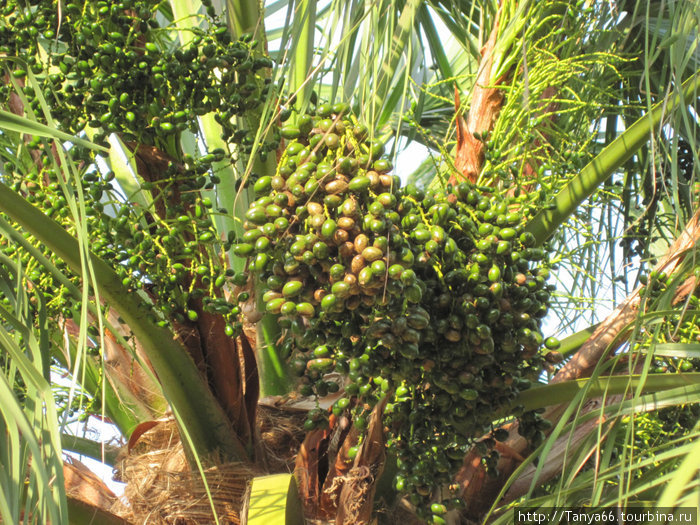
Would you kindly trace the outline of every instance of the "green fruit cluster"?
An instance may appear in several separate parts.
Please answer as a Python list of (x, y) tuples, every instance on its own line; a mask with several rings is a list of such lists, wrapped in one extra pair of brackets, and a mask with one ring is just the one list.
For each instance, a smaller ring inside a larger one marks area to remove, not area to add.
[[(426, 510), (437, 488), (450, 481), (473, 439), (489, 431), (494, 411), (507, 404), (537, 376), (542, 366), (540, 320), (546, 315), (551, 290), (546, 283), (548, 270), (542, 266), (546, 254), (523, 227), (528, 211), (524, 197), (504, 196), (465, 184), (427, 192), (410, 185), (402, 188), (398, 177), (390, 175), (391, 163), (381, 157), (384, 150), (350, 114), (344, 104), (320, 105), (314, 115), (300, 116), (295, 124), (282, 127), (282, 135), (289, 139), (275, 176), (260, 177), (254, 184), (257, 197), (246, 213), (245, 232), (233, 251), (248, 258), (267, 312), (278, 315), (287, 335), (283, 348), (302, 380), (302, 393), (323, 396), (339, 388), (326, 375), (336, 370), (351, 380), (333, 411), (339, 414), (352, 409), (355, 427), (365, 429), (369, 412), (382, 396), (390, 396), (384, 419), (390, 430), (389, 442), (400, 458), (396, 488), (410, 494), (412, 501)], [(317, 417), (307, 422), (310, 429), (321, 420)]]
[[(208, 1), (209, 20), (204, 29), (192, 29), (189, 42), (179, 47), (176, 33), (164, 25), (157, 13), (163, 3), (152, 0), (125, 0), (118, 2), (68, 1), (60, 11), (52, 1), (24, 2), (5, 1), (0, 19), (0, 53), (8, 57), (5, 62), (11, 81), (0, 86), (0, 104), (10, 108), (19, 94), (26, 107), (42, 119), (42, 99), (48, 101), (54, 126), (73, 135), (86, 131), (95, 142), (102, 142), (113, 132), (138, 153), (140, 182), (139, 194), (126, 197), (152, 204), (144, 207), (124, 200), (112, 171), (102, 169), (93, 152), (74, 145), (69, 153), (79, 170), (79, 180), (65, 180), (54, 153), (37, 137), (15, 156), (2, 155), (5, 182), (72, 232), (76, 228), (68, 200), (84, 197), (87, 229), (93, 251), (114, 268), (127, 288), (146, 288), (158, 309), (157, 322), (196, 322), (203, 311), (225, 317), (227, 335), (240, 332), (238, 303), (226, 299), (222, 288), (229, 282), (242, 282), (227, 266), (223, 253), (231, 246), (228, 238), (220, 238), (212, 222), (215, 216), (229, 213), (198, 190), (211, 190), (219, 181), (215, 168), (235, 160), (231, 152), (244, 156), (252, 151), (254, 134), (238, 128), (234, 117), (246, 117), (265, 100), (271, 85), (262, 71), (272, 65), (270, 59), (255, 53), (256, 43), (249, 34), (232, 41), (225, 23), (216, 18)], [(2, 250), (9, 255), (18, 255), (29, 267), (34, 284), (45, 290), (50, 307), (69, 318), (78, 304), (22, 250), (3, 241)], [(211, 149), (195, 156), (183, 154), (179, 139), (188, 132), (198, 133), (198, 117), (213, 112), (228, 148)], [(257, 150), (262, 157), (277, 148), (279, 134), (257, 144)]]
[[(66, 132), (76, 133), (88, 126), (96, 131), (94, 139), (101, 142), (109, 133), (118, 132), (126, 140), (155, 145), (184, 130), (197, 131), (197, 117), (215, 111), (225, 139), (234, 138), (250, 149), (253, 140), (231, 122), (231, 117), (258, 107), (270, 88), (255, 72), (272, 65), (268, 57), (254, 57), (252, 50), (257, 44), (248, 37), (231, 41), (226, 24), (213, 18), (208, 29), (192, 29), (192, 40), (184, 46), (173, 46), (155, 14), (161, 3), (153, 0), (123, 0), (119, 2), (68, 2), (62, 12), (50, 1), (35, 2), (33, 7), (11, 0), (1, 9), (4, 17), (0, 23), (0, 53), (21, 59), (11, 62), (12, 76), (26, 84), (23, 88), (31, 108), (41, 115), (40, 101), (25, 78), (30, 70), (37, 78), (43, 97), (51, 104), (52, 116)], [(262, 145), (263, 152), (275, 150), (273, 143)], [(7, 85), (1, 89), (7, 97), (14, 87)], [(48, 57), (40, 50), (49, 50)]]

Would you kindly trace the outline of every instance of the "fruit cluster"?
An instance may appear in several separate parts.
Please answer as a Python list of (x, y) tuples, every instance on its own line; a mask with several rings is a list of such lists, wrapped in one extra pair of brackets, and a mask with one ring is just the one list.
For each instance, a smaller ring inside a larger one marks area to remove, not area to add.
[[(117, 271), (126, 287), (147, 288), (163, 316), (160, 323), (196, 321), (202, 311), (223, 315), (227, 318), (226, 334), (233, 335), (240, 329), (237, 304), (226, 300), (221, 288), (228, 281), (240, 282), (227, 267), (222, 253), (230, 247), (228, 239), (220, 239), (213, 224), (214, 216), (229, 214), (199, 190), (210, 190), (219, 182), (218, 167), (252, 151), (255, 133), (239, 128), (238, 123), (265, 100), (271, 85), (262, 71), (272, 65), (270, 59), (255, 52), (257, 44), (249, 34), (232, 41), (225, 23), (215, 17), (210, 2), (204, 2), (208, 7), (208, 26), (190, 29), (188, 43), (178, 46), (176, 33), (162, 24), (165, 19), (156, 15), (163, 3), (152, 0), (124, 0), (117, 2), (74, 0), (58, 11), (55, 2), (44, 1), (24, 3), (11, 0), (3, 4), (0, 22), (0, 54), (6, 54), (10, 81), (0, 85), (0, 105), (11, 107), (18, 91), (26, 107), (42, 119), (42, 98), (48, 101), (54, 126), (73, 135), (84, 132), (98, 144), (114, 132), (135, 154), (141, 180), (139, 191), (126, 196), (132, 203), (123, 203), (127, 186), (116, 187), (115, 172), (97, 168), (94, 153), (75, 145), (69, 155), (80, 164), (80, 184), (63, 179), (62, 171), (49, 149), (36, 137), (19, 156), (3, 159), (3, 170), (14, 189), (68, 229), (74, 229), (66, 192), (85, 195), (87, 230), (91, 236), (91, 248)], [(199, 133), (198, 118), (210, 112), (220, 125), (227, 148), (210, 148), (198, 155), (183, 154), (180, 138), (189, 133)], [(57, 289), (51, 277), (36, 268), (30, 277), (48, 291), (50, 303), (68, 317), (76, 305)], [(277, 148), (278, 137), (257, 143), (257, 150), (262, 157)], [(10, 245), (4, 248), (10, 254), (17, 250)], [(26, 258), (31, 269), (37, 264)]]
[[(534, 247), (535, 237), (522, 229), (528, 209), (525, 197), (505, 196), (466, 183), (428, 192), (410, 185), (402, 188), (398, 177), (390, 175), (391, 163), (382, 157), (383, 148), (349, 113), (345, 104), (321, 104), (314, 115), (299, 116), (295, 124), (282, 127), (282, 135), (289, 139), (275, 176), (261, 177), (253, 184), (257, 197), (246, 213), (243, 238), (233, 248), (236, 254), (249, 257), (249, 268), (256, 277), (267, 312), (279, 315), (279, 324), (286, 329), (284, 349), (302, 380), (302, 392), (322, 396), (339, 389), (326, 375), (336, 370), (351, 379), (333, 410), (337, 415), (351, 409), (355, 427), (365, 429), (369, 412), (382, 396), (391, 396), (385, 414), (390, 446), (398, 453), (400, 470), (395, 486), (426, 512), (438, 486), (449, 482), (473, 439), (489, 431), (494, 411), (507, 404), (537, 376), (542, 366), (540, 320), (546, 315), (550, 293), (542, 249)], [(324, 421), (314, 412), (309, 428)]]
[[(251, 50), (257, 45), (248, 35), (240, 40), (231, 40), (226, 24), (213, 19), (207, 29), (192, 29), (190, 42), (182, 46), (172, 46), (155, 13), (161, 3), (153, 0), (123, 0), (119, 2), (68, 2), (62, 16), (53, 2), (37, 2), (35, 7), (25, 7), (14, 1), (7, 2), (2, 10), (4, 21), (0, 26), (0, 52), (21, 59), (14, 62), (13, 77), (23, 82), (29, 71), (37, 76), (43, 96), (51, 105), (53, 117), (64, 131), (76, 133), (88, 126), (96, 130), (95, 140), (100, 141), (113, 132), (119, 132), (125, 140), (133, 140), (143, 144), (153, 144), (186, 129), (197, 131), (197, 117), (215, 111), (226, 140), (234, 136), (242, 143), (247, 134), (237, 128), (230, 118), (258, 106), (270, 87), (255, 74), (259, 70), (273, 65), (268, 57), (255, 57)], [(40, 101), (29, 84), (24, 89), (34, 112), (41, 114)], [(7, 95), (13, 88), (9, 85), (3, 88)], [(263, 150), (270, 151), (275, 147), (265, 144)], [(43, 48), (49, 51), (48, 57), (40, 52)], [(252, 137), (244, 145), (252, 146)]]

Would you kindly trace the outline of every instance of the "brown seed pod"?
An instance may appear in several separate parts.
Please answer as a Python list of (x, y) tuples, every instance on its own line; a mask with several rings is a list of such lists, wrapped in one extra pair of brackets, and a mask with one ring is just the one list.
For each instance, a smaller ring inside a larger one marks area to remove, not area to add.
[(383, 254), (382, 250), (374, 246), (369, 246), (362, 250), (361, 254), (364, 259), (369, 262), (373, 262), (382, 258)]
[(271, 186), (273, 189), (278, 191), (281, 190), (285, 187), (285, 180), (282, 176), (278, 175), (275, 175), (271, 180)]
[(393, 178), (391, 175), (383, 174), (381, 175), (380, 176), (380, 183), (382, 187), (386, 190), (387, 190), (391, 188), (393, 184)]
[(319, 303), (328, 292), (325, 290), (319, 288), (314, 291), (313, 298), (316, 303)]
[(355, 296), (361, 293), (360, 285), (357, 282), (357, 277), (353, 274), (350, 273), (345, 275), (344, 281), (351, 286), (349, 291), (350, 295), (354, 295)]
[(349, 233), (346, 229), (338, 228), (335, 232), (333, 236), (333, 241), (338, 245), (342, 244), (349, 240)]
[(353, 257), (351, 263), (351, 271), (356, 275), (365, 267), (366, 263), (365, 259), (362, 255), (358, 254)]
[(347, 190), (348, 184), (346, 181), (340, 178), (338, 178), (326, 184), (324, 188), (327, 194), (333, 195), (342, 194)]
[(341, 206), (341, 212), (343, 216), (350, 217), (355, 217), (358, 212), (358, 208), (357, 201), (353, 197), (349, 197), (351, 198), (346, 199)]
[(338, 219), (337, 222), (338, 227), (349, 231), (353, 229), (355, 225), (355, 221), (353, 218), (344, 216)]
[(340, 257), (344, 259), (349, 259), (353, 257), (355, 252), (353, 243), (349, 241), (342, 243), (338, 248), (338, 252)]
[(556, 351), (550, 351), (544, 356), (546, 361), (553, 364), (557, 364), (563, 361), (563, 357), (562, 354)]
[(458, 330), (450, 329), (445, 333), (445, 337), (448, 341), (453, 342), (459, 342), (461, 339), (461, 334)]
[(360, 306), (361, 302), (361, 299), (359, 295), (353, 295), (347, 299), (345, 303), (345, 308), (350, 311), (352, 311), (356, 309)]
[(307, 210), (309, 214), (313, 216), (316, 215), (322, 215), (324, 211), (323, 205), (319, 204), (321, 203), (311, 201), (307, 203)]
[(324, 215), (322, 214), (316, 214), (311, 216), (309, 219), (309, 224), (312, 228), (316, 229), (320, 229), (325, 221), (326, 220)]
[(370, 187), (373, 189), (377, 189), (380, 184), (380, 174), (373, 170), (369, 170), (366, 174), (370, 181)]
[(355, 251), (358, 253), (362, 253), (365, 248), (369, 245), (369, 239), (366, 234), (360, 233), (355, 237), (354, 242)]

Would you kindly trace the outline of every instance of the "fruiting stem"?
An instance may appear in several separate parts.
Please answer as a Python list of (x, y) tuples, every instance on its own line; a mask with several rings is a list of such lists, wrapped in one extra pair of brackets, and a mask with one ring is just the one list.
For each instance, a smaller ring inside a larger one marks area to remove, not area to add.
[(663, 117), (676, 109), (688, 99), (694, 99), (700, 86), (700, 70), (682, 84), (681, 89), (654, 105), (651, 110), (640, 118), (606, 147), (573, 179), (555, 196), (551, 208), (540, 211), (526, 226), (524, 230), (534, 234), (538, 245), (542, 244), (579, 206), (588, 197), (644, 144), (648, 141), (652, 132), (660, 123)]
[[(156, 325), (148, 316), (152, 307), (136, 294), (130, 293), (123, 286), (119, 277), (109, 265), (94, 254), (89, 255), (101, 297), (118, 312), (140, 342), (159, 379), (166, 397), (182, 424), (186, 424), (194, 446), (200, 454), (219, 452), (230, 458), (246, 460), (247, 456), (245, 449), (230, 428), (226, 416), (203, 380), (188, 353), (173, 337), (172, 332)], [(0, 201), (2, 210), (28, 232), (33, 235), (67, 264), (74, 272), (81, 273), (81, 260), (78, 242), (56, 222), (49, 218), (4, 184), (0, 182)]]

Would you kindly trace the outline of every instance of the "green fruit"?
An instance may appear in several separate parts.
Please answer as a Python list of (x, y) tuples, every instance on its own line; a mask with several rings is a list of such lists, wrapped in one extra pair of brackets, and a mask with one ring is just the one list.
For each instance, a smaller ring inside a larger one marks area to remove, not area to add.
[(338, 171), (343, 174), (348, 175), (352, 175), (357, 169), (357, 162), (354, 158), (350, 157), (342, 157), (338, 163)]
[(325, 118), (329, 117), (332, 113), (333, 109), (332, 110), (332, 105), (328, 103), (324, 103), (319, 105), (316, 109), (316, 113), (319, 117), (324, 118)]
[(273, 299), (279, 298), (280, 294), (276, 291), (272, 290), (267, 290), (267, 291), (263, 293), (262, 298), (263, 302), (267, 303)]
[(281, 216), (283, 212), (281, 207), (276, 205), (277, 204), (269, 204), (265, 209), (265, 213), (267, 218), (269, 219), (273, 219), (277, 218)]
[(388, 275), (390, 279), (394, 279), (395, 280), (400, 278), (404, 270), (403, 266), (399, 264), (394, 264), (389, 267), (388, 271)]
[(360, 285), (363, 286), (369, 285), (374, 277), (373, 271), (372, 271), (371, 267), (367, 266), (362, 268), (357, 276), (357, 280)]
[(345, 268), (342, 264), (336, 263), (329, 269), (329, 276), (334, 280), (339, 280), (343, 278), (345, 274)]
[(325, 146), (330, 150), (334, 150), (338, 148), (340, 144), (340, 138), (334, 133), (330, 133), (324, 137), (324, 142)]
[(248, 275), (244, 273), (238, 273), (234, 275), (232, 279), (232, 283), (237, 286), (245, 286), (248, 280)]
[(369, 152), (370, 156), (374, 159), (378, 159), (384, 154), (385, 144), (379, 140), (375, 139), (370, 144), (369, 148)]
[(333, 105), (333, 112), (337, 115), (346, 114), (349, 110), (349, 106), (347, 103), (343, 102), (338, 102)]
[(260, 253), (256, 255), (251, 266), (251, 270), (258, 273), (264, 271), (270, 261), (270, 256), (266, 253)]
[(350, 290), (350, 285), (343, 281), (338, 281), (331, 286), (331, 294), (339, 298), (344, 298), (349, 294)]
[(307, 363), (307, 369), (317, 372), (321, 374), (325, 374), (330, 372), (334, 369), (335, 364), (334, 360), (329, 358), (318, 358), (312, 359)]
[(329, 249), (327, 244), (323, 242), (319, 241), (313, 244), (312, 251), (313, 255), (319, 260), (326, 260), (329, 256)]
[(297, 127), (290, 125), (286, 125), (281, 128), (280, 133), (283, 138), (288, 139), (297, 139), (300, 135), (300, 131)]
[(386, 264), (383, 260), (379, 259), (372, 262), (370, 266), (374, 274), (383, 277), (386, 272), (387, 268), (386, 269)]
[(290, 315), (296, 312), (296, 305), (293, 301), (288, 301), (283, 303), (280, 309), (280, 314), (285, 315)]
[(302, 143), (298, 142), (291, 142), (287, 147), (285, 151), (288, 156), (293, 156), (304, 150), (305, 146)]
[(432, 239), (430, 239), (430, 240), (426, 242), (424, 247), (425, 251), (429, 254), (434, 254), (438, 251), (439, 247), (438, 243)]
[(348, 184), (348, 189), (354, 192), (361, 192), (365, 190), (369, 187), (371, 182), (369, 177), (361, 175), (356, 175)]
[(271, 189), (272, 178), (270, 175), (261, 177), (255, 182), (254, 186), (254, 190), (256, 194), (267, 194)]
[(412, 303), (419, 303), (422, 297), (423, 293), (421, 287), (416, 284), (413, 284), (406, 287), (404, 291), (407, 300)]
[(286, 301), (284, 298), (278, 298), (272, 300), (267, 303), (265, 308), (267, 312), (275, 314), (279, 314), (282, 306)]
[(245, 257), (253, 253), (254, 249), (253, 245), (246, 243), (240, 243), (233, 246), (232, 249), (234, 255), (241, 257)]
[(313, 120), (311, 116), (305, 114), (300, 116), (297, 120), (298, 128), (301, 134), (306, 135), (312, 130), (313, 124)]
[(521, 215), (516, 212), (512, 212), (506, 215), (506, 220), (507, 224), (512, 225), (516, 225), (521, 222)]
[(402, 270), (400, 277), (401, 282), (405, 285), (410, 286), (415, 284), (417, 277), (415, 271), (409, 268)]
[(324, 311), (329, 311), (333, 309), (337, 305), (338, 300), (336, 295), (331, 293), (331, 294), (326, 295), (322, 298), (321, 303), (321, 309)]
[(321, 235), (324, 237), (329, 239), (333, 237), (337, 229), (337, 222), (332, 219), (327, 219), (323, 224), (321, 228)]
[(486, 252), (490, 251), (492, 247), (492, 243), (490, 239), (486, 238), (487, 239), (480, 239), (476, 244), (476, 248), (481, 252)]
[(500, 230), (499, 235), (501, 239), (506, 240), (510, 240), (514, 238), (517, 234), (515, 229), (511, 228), (507, 227), (509, 228), (504, 228)]
[(512, 246), (510, 241), (502, 240), (500, 241), (499, 241), (496, 247), (496, 254), (501, 255), (505, 255), (509, 254), (512, 250)]
[(467, 401), (472, 401), (478, 399), (479, 395), (477, 391), (473, 389), (464, 389), (459, 392), (460, 397), (464, 400)]
[(279, 217), (277, 218), (276, 218), (273, 224), (274, 224), (275, 230), (279, 232), (287, 230), (289, 227), (289, 222), (287, 218), (283, 217)]
[(282, 291), (283, 296), (288, 298), (293, 297), (299, 294), (303, 287), (303, 283), (300, 281), (289, 281), (283, 286)]
[(478, 232), (479, 236), (484, 237), (492, 233), (493, 229), (493, 225), (489, 223), (483, 223), (478, 227)]
[(545, 347), (550, 350), (557, 350), (560, 346), (561, 344), (559, 340), (555, 337), (548, 337), (544, 342)]
[(245, 215), (245, 218), (249, 221), (254, 224), (261, 225), (267, 223), (267, 216), (265, 208), (261, 207), (253, 207), (248, 210)]
[(329, 357), (330, 355), (330, 350), (327, 345), (320, 345), (313, 349), (313, 354), (315, 358), (322, 358)]
[(520, 235), (519, 239), (523, 246), (527, 247), (531, 247), (535, 245), (536, 241), (535, 235), (530, 232), (524, 232)]
[(296, 305), (296, 313), (304, 317), (313, 317), (315, 314), (315, 310), (312, 304), (307, 302), (303, 302)]

